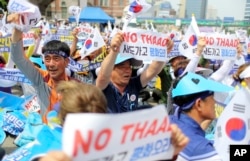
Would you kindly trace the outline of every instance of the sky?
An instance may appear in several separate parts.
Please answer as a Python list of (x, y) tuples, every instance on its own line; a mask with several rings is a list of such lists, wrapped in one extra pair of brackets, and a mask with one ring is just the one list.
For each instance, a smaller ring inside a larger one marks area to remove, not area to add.
[[(243, 20), (244, 16), (244, 13), (246, 0), (208, 0), (208, 5), (213, 5), (217, 10), (217, 14), (222, 20), (223, 18), (224, 17), (234, 17), (235, 20)], [(178, 9), (178, 5), (180, 2), (180, 0), (169, 0), (167, 1), (171, 2), (172, 6), (175, 10)]]

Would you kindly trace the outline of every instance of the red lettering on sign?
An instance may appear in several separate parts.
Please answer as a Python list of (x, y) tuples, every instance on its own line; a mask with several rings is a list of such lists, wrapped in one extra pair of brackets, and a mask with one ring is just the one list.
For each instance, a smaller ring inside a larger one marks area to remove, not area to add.
[[(97, 136), (95, 143), (95, 148), (98, 152), (99, 151), (105, 148), (108, 144), (110, 140), (112, 133), (113, 132), (109, 129), (105, 129), (101, 131)], [(103, 144), (102, 142), (103, 140)]]
[(147, 43), (148, 44), (160, 46), (166, 47), (169, 40), (166, 38), (164, 39), (160, 37), (149, 35), (142, 34), (141, 36), (142, 40), (143, 43)]
[(89, 153), (90, 149), (91, 142), (93, 137), (93, 131), (91, 130), (89, 130), (87, 135), (85, 139), (83, 137), (81, 134), (82, 133), (78, 130), (76, 130), (74, 138), (73, 151), (73, 155), (74, 157), (77, 156), (78, 152), (78, 147), (81, 148), (82, 148), (84, 154), (85, 152), (86, 154)]
[(73, 143), (73, 155), (74, 157), (78, 155), (78, 150), (83, 150), (81, 151), (85, 154), (88, 154), (90, 151), (91, 145), (97, 151), (103, 150), (108, 144), (110, 140), (112, 135), (112, 131), (109, 129), (103, 129), (96, 135), (96, 139), (94, 136), (94, 132), (91, 130), (90, 130), (83, 136), (81, 132), (78, 130), (76, 130)]
[(135, 124), (128, 124), (130, 125), (126, 125), (122, 127), (123, 132), (124, 130), (122, 137), (121, 144), (124, 144), (128, 135), (128, 131), (135, 126), (133, 125)]
[(234, 39), (236, 40), (225, 38), (217, 38), (218, 43), (217, 44), (218, 46), (231, 47), (237, 47), (238, 43), (238, 40)]
[(138, 34), (134, 33), (127, 32), (123, 34), (125, 35), (122, 37), (124, 37), (124, 41), (127, 42), (133, 42), (133, 43), (137, 42), (137, 35)]
[(213, 45), (214, 43), (214, 38), (212, 37), (205, 37), (206, 41), (206, 44), (209, 45)]
[(164, 117), (164, 118), (161, 124), (158, 129), (155, 133), (158, 134), (161, 132), (164, 133), (168, 131), (170, 131), (170, 129), (169, 122), (167, 117)]
[(131, 141), (134, 141), (136, 137), (136, 135), (139, 135), (139, 139), (142, 139), (144, 131), (148, 123), (148, 121), (146, 121), (146, 123), (145, 121), (141, 127), (141, 123), (137, 123), (134, 129), (132, 136)]
[(148, 137), (148, 135), (152, 135), (151, 136), (155, 135), (157, 123), (158, 120), (156, 118), (151, 124), (148, 129), (144, 135), (144, 139), (146, 137)]
[(155, 119), (150, 122), (146, 121), (142, 123), (142, 122), (134, 124), (132, 124), (124, 125), (122, 128), (123, 132), (121, 140), (121, 144), (125, 144), (127, 140), (133, 141), (137, 139), (141, 139), (152, 136), (157, 135), (161, 133), (165, 133), (169, 131), (170, 131), (168, 118), (166, 117), (165, 117), (161, 120)]

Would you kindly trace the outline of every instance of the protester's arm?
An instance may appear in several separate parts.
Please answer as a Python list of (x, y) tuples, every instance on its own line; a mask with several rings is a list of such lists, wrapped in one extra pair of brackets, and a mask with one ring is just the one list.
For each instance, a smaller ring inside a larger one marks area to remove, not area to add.
[[(35, 86), (41, 85), (43, 83), (43, 79), (41, 74), (40, 74), (38, 70), (34, 65), (25, 55), (23, 49), (22, 35), (23, 33), (19, 30), (14, 28), (12, 33), (11, 40), (11, 58), (15, 64), (16, 64), (19, 69), (32, 83)], [(16, 22), (18, 15), (14, 15), (17, 16), (11, 19), (10, 18), (10, 22)]]
[(109, 54), (106, 56), (101, 65), (101, 67), (96, 80), (96, 86), (100, 88), (101, 89), (105, 89), (109, 83), (110, 81), (111, 74), (114, 67), (114, 64), (119, 51), (120, 46), (123, 41), (123, 37), (122, 33), (117, 33), (112, 39), (110, 47)]
[(78, 40), (77, 36), (78, 32), (78, 28), (74, 28), (74, 30), (72, 32), (73, 39), (70, 49), (70, 55), (71, 57), (75, 55), (73, 55), (74, 53), (77, 49), (77, 44)]
[[(44, 156), (37, 160), (40, 161), (72, 161), (70, 157), (65, 153), (61, 151), (52, 151), (48, 153)], [(33, 161), (35, 161), (34, 159)]]
[(172, 133), (171, 135), (172, 143), (175, 149), (174, 154), (175, 155), (177, 155), (185, 148), (189, 141), (189, 138), (184, 134), (183, 133), (180, 128), (176, 125), (175, 124), (171, 124), (171, 129)]
[(197, 67), (202, 54), (204, 49), (206, 45), (206, 41), (204, 37), (199, 37), (198, 40), (197, 48), (196, 53), (195, 53), (186, 67), (183, 73), (183, 74), (187, 72), (195, 72), (195, 71)]
[[(158, 74), (160, 73), (163, 68), (166, 64), (166, 62), (158, 61), (153, 61), (148, 67), (147, 69), (143, 71), (140, 78), (142, 86), (143, 87), (145, 87), (148, 83), (151, 80)], [(173, 45), (173, 41), (169, 40), (167, 46), (167, 53), (170, 53), (171, 49), (172, 51)]]
[[(224, 60), (222, 65), (217, 71), (212, 74), (210, 78), (212, 79), (220, 82), (221, 81), (228, 75), (232, 68), (235, 62), (235, 60)], [(237, 47), (237, 58), (241, 56), (242, 54), (242, 46), (239, 44)]]

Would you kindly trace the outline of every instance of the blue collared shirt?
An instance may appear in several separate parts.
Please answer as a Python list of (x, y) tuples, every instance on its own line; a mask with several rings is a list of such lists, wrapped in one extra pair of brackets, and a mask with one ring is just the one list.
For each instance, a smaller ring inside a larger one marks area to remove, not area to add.
[(140, 76), (135, 76), (137, 77), (132, 77), (129, 82), (125, 89), (124, 93), (122, 95), (111, 82), (103, 91), (107, 99), (108, 105), (108, 111), (111, 113), (120, 113), (124, 112), (133, 111), (138, 107), (138, 102), (139, 92), (141, 91), (142, 87), (140, 79)]
[(207, 140), (205, 137), (205, 133), (198, 123), (190, 117), (184, 113), (180, 113), (179, 117), (174, 115), (170, 116), (171, 122), (177, 124), (178, 126), (182, 131), (189, 139), (190, 140), (188, 144), (184, 149), (179, 155), (183, 158), (190, 161), (193, 160), (205, 160), (214, 156), (218, 155), (211, 141)]

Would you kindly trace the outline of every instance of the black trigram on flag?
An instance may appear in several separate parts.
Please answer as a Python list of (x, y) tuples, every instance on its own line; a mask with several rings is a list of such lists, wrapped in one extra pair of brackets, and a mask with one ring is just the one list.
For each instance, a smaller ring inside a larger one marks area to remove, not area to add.
[(233, 106), (233, 110), (234, 112), (245, 113), (245, 105), (236, 104), (236, 102)]

